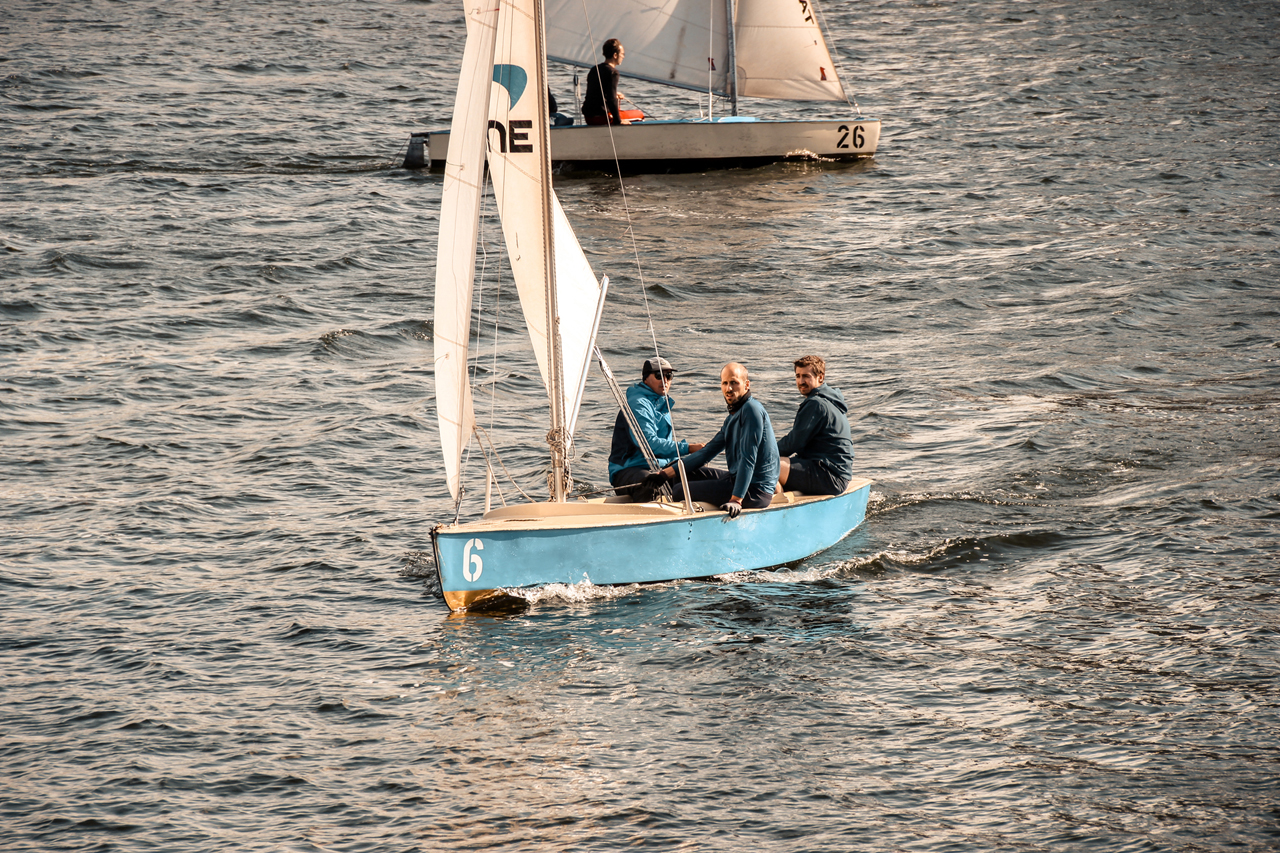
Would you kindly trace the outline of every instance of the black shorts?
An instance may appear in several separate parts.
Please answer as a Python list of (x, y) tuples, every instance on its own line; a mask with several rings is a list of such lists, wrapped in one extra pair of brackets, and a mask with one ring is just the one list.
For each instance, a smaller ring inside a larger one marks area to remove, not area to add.
[(615, 488), (615, 494), (625, 496), (630, 495), (632, 491), (631, 487), (642, 482), (650, 472), (647, 467), (622, 468), (610, 478), (611, 485)]
[(849, 484), (849, 479), (836, 477), (814, 461), (793, 455), (790, 459), (790, 469), (784, 489), (811, 495), (840, 495)]

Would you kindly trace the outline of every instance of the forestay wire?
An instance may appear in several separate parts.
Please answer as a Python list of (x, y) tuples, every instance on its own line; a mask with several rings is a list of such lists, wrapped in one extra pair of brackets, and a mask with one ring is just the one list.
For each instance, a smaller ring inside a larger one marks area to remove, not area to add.
[[(498, 357), (501, 316), (502, 273), (501, 268), (504, 253), (499, 251), (496, 255), (498, 269), (494, 271), (494, 304), (489, 399), (489, 426), (487, 430), (476, 423), (473, 428), (473, 434), (486, 461), (486, 478), (491, 475), (494, 460), (518, 493), (526, 500), (532, 502), (532, 498), (523, 491), (516, 479), (507, 468), (489, 434), (496, 425), (496, 386), (499, 368)], [(480, 270), (476, 283), (476, 306), (477, 316), (483, 316), (484, 292), (489, 270), (488, 238), (483, 227), (479, 231)], [(486, 168), (483, 179), (481, 217), (482, 222), (491, 215), (491, 202), (496, 205), (496, 194), (491, 192), (490, 174)], [(474, 389), (478, 387), (477, 376), (478, 360), (473, 360), (470, 373), (470, 386)], [(496, 477), (492, 479), (497, 488), (499, 500), (506, 506), (506, 498)], [(466, 468), (471, 452), (471, 443), (467, 442), (467, 454), (462, 467)], [(459, 507), (462, 491), (460, 487), (459, 494)]]
[(854, 107), (860, 119), (862, 118), (862, 112), (855, 95), (850, 101), (850, 88), (844, 84), (850, 79), (846, 75), (836, 51), (832, 49), (832, 45), (828, 36), (832, 31), (828, 26), (821, 6), (814, 0), (809, 0), (810, 8), (817, 13), (822, 38), (827, 42), (826, 46), (841, 85), (841, 90), (845, 97), (846, 102)]
[[(626, 223), (626, 230), (630, 243), (640, 288), (647, 326), (650, 336), (655, 359), (661, 357), (650, 307), (647, 296), (647, 290), (627, 194), (620, 163), (612, 121), (605, 123), (608, 130), (611, 147)], [(583, 20), (586, 24), (588, 40), (592, 45), (603, 44), (594, 34), (589, 14), (584, 0), (582, 7)], [(678, 442), (678, 434), (673, 416), (672, 421), (672, 438)], [(670, 407), (667, 414), (672, 414)]]

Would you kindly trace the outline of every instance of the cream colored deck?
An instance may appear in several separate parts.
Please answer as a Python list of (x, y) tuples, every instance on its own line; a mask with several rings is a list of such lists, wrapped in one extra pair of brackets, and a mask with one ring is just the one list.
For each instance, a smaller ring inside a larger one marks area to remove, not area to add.
[[(607, 497), (569, 501), (564, 503), (544, 502), (514, 504), (493, 509), (478, 520), (440, 527), (441, 533), (463, 529), (480, 533), (487, 530), (520, 528), (533, 529), (549, 529), (629, 525), (672, 521), (687, 517), (683, 503), (658, 502), (632, 503), (623, 498)], [(775, 507), (790, 506), (823, 500), (831, 496), (813, 496), (794, 491), (774, 494), (770, 507), (743, 512), (762, 512)], [(720, 509), (713, 504), (701, 502), (694, 504), (696, 510), (706, 513), (721, 513)], [(846, 492), (857, 490), (871, 481), (860, 478), (851, 482)]]

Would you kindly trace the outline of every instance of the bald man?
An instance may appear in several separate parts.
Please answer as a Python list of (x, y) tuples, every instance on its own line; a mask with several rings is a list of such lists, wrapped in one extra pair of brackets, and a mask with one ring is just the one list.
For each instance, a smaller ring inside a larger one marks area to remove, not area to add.
[[(723, 450), (729, 470), (721, 476), (690, 482), (689, 489), (692, 500), (715, 504), (729, 514), (729, 518), (736, 518), (743, 508), (762, 508), (770, 505), (779, 474), (779, 456), (776, 439), (768, 413), (760, 402), (751, 397), (748, 370), (740, 363), (728, 363), (721, 371), (721, 388), (729, 413), (718, 433), (700, 450), (683, 457), (686, 469), (700, 469)], [(673, 464), (652, 477), (677, 478)], [(674, 486), (677, 499), (684, 499), (679, 481)]]

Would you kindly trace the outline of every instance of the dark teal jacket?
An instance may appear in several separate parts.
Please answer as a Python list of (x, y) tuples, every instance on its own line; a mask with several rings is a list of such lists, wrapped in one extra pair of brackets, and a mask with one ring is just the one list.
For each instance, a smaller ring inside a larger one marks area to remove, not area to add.
[(798, 407), (792, 431), (777, 442), (780, 456), (797, 455), (818, 465), (837, 478), (847, 481), (852, 477), (854, 456), (850, 425), (847, 416), (847, 406), (840, 391), (823, 383), (807, 396)]
[(769, 493), (774, 491), (780, 471), (777, 443), (768, 413), (756, 399), (748, 397), (746, 401), (726, 418), (720, 430), (704, 448), (683, 457), (687, 468), (701, 467), (723, 450), (728, 468), (734, 477), (733, 495), (741, 498), (746, 496), (748, 488), (753, 485)]

